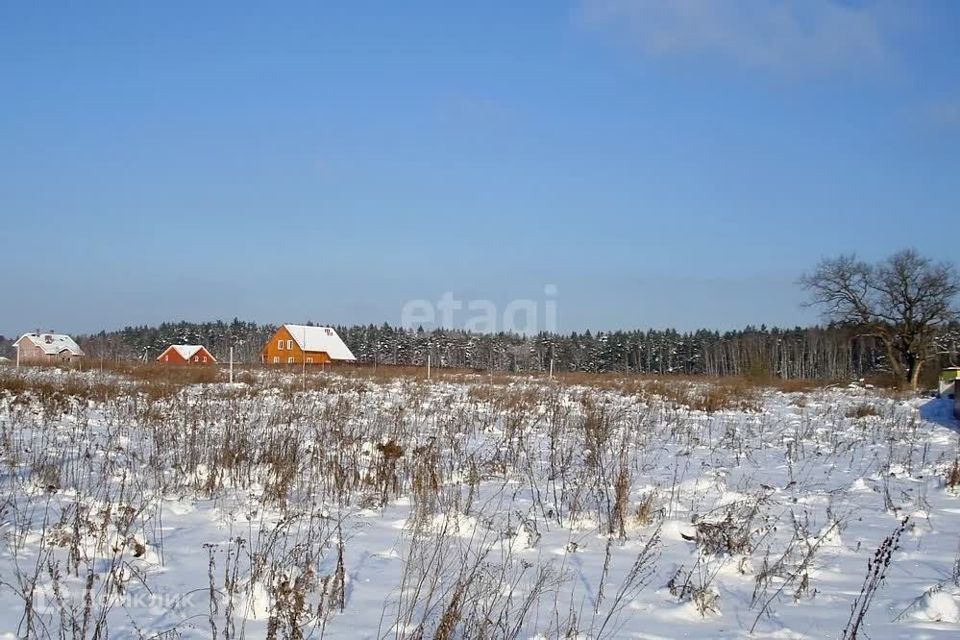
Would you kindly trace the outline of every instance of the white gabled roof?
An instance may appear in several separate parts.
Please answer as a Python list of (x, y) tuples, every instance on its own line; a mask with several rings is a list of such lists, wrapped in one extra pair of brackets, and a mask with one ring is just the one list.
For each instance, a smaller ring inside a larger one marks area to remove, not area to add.
[(83, 356), (85, 355), (78, 345), (70, 336), (62, 334), (46, 333), (27, 333), (20, 337), (14, 344), (18, 345), (25, 339), (43, 350), (44, 354), (49, 355), (56, 355), (66, 351), (70, 352), (72, 355)]
[(325, 352), (332, 360), (355, 361), (355, 357), (333, 328), (325, 327), (285, 324), (286, 329), (296, 342), (303, 352)]
[(171, 345), (164, 353), (169, 349), (173, 349), (183, 358), (189, 361), (196, 353), (202, 349), (206, 349), (201, 345)]

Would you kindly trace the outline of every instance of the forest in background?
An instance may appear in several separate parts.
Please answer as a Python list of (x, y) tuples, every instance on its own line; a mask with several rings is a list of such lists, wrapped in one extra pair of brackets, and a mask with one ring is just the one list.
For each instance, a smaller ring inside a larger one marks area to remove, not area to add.
[[(752, 327), (726, 332), (708, 331), (643, 330), (558, 333), (543, 333), (527, 336), (507, 333), (481, 334), (449, 329), (413, 330), (384, 325), (335, 326), (338, 332), (361, 363), (383, 365), (425, 365), (429, 353), (435, 366), (514, 372), (541, 372), (549, 370), (551, 358), (557, 371), (708, 375), (716, 376), (739, 375), (756, 377), (850, 379), (886, 373), (885, 351), (877, 338), (860, 336), (844, 326), (782, 328)], [(220, 361), (226, 361), (232, 343), (236, 362), (259, 363), (259, 351), (277, 327), (235, 319), (231, 322), (181, 322), (135, 327), (75, 337), (91, 360), (152, 360), (171, 343), (204, 344)], [(926, 372), (927, 381), (943, 366), (955, 365), (960, 339), (960, 325), (952, 324), (938, 333), (936, 358)], [(11, 340), (1, 338), (2, 354), (12, 356)]]

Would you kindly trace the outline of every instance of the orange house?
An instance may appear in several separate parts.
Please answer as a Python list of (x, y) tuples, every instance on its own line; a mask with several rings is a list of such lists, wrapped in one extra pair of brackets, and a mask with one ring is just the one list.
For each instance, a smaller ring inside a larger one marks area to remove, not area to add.
[(261, 353), (261, 362), (265, 364), (303, 364), (312, 365), (356, 361), (355, 357), (336, 332), (331, 327), (322, 327), (285, 324), (279, 328), (267, 342)]
[(216, 359), (201, 345), (170, 345), (157, 359), (157, 363), (172, 365), (212, 365), (217, 363)]

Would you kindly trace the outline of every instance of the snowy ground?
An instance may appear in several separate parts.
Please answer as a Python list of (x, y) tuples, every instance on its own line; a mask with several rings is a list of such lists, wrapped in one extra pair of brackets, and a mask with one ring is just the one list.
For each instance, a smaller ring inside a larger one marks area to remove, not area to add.
[[(251, 385), (156, 386), (90, 375), (6, 371), (0, 379), (0, 637), (127, 637), (198, 638), (321, 637), (838, 638), (864, 609), (859, 638), (952, 638), (960, 636), (960, 494), (946, 484), (958, 453), (957, 429), (948, 401), (892, 398), (859, 388), (791, 392), (738, 390), (727, 408), (709, 413), (689, 408), (710, 388), (679, 381), (609, 385), (604, 389), (531, 380), (442, 382), (378, 381), (316, 376), (302, 392), (299, 379), (266, 376)], [(863, 592), (869, 560), (897, 529), (902, 530), (878, 590)]]

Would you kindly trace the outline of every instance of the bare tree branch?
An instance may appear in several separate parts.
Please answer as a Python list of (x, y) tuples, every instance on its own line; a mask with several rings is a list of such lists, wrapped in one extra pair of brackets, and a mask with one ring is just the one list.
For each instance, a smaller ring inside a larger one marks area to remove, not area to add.
[(884, 345), (894, 374), (915, 388), (924, 362), (936, 353), (935, 336), (937, 328), (957, 318), (955, 303), (960, 289), (960, 279), (954, 266), (948, 263), (934, 263), (912, 249), (905, 249), (874, 265), (858, 260), (853, 254), (822, 260), (813, 272), (801, 278), (800, 283), (809, 293), (807, 305), (821, 307), (825, 320), (854, 327), (858, 335), (878, 337)]

